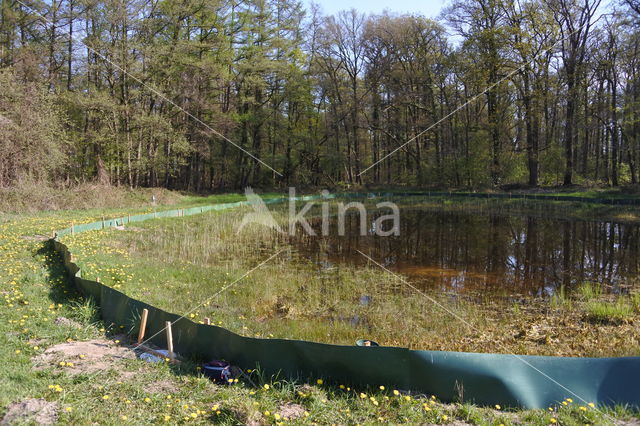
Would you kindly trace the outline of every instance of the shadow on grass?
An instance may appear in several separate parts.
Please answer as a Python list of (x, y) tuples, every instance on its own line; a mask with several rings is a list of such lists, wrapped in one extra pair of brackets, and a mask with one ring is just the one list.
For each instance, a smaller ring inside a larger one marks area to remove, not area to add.
[(62, 257), (54, 248), (53, 240), (46, 240), (42, 245), (36, 254), (44, 257), (44, 262), (47, 272), (47, 280), (50, 284), (49, 297), (54, 304), (74, 304), (81, 303), (83, 299), (82, 295), (79, 293), (64, 266)]

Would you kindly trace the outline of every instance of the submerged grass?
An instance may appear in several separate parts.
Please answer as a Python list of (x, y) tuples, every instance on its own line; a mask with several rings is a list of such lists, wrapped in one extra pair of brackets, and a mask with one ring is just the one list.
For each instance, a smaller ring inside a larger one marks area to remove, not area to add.
[[(183, 424), (275, 424), (284, 422), (296, 424), (367, 424), (386, 423), (443, 424), (463, 421), (475, 424), (609, 424), (638, 418), (638, 413), (626, 407), (601, 408), (578, 404), (570, 400), (561, 401), (545, 410), (507, 410), (503, 407), (482, 408), (467, 403), (443, 404), (429, 396), (409, 395), (373, 386), (369, 389), (354, 389), (317, 383), (289, 383), (252, 373), (253, 384), (244, 380), (233, 386), (216, 386), (198, 373), (197, 366), (188, 360), (179, 366), (166, 363), (148, 364), (138, 360), (109, 361), (98, 371), (72, 374), (67, 366), (55, 365), (35, 371), (32, 358), (56, 344), (94, 339), (122, 339), (99, 320), (95, 306), (80, 297), (65, 276), (60, 260), (43, 239), (52, 230), (67, 226), (70, 221), (79, 223), (140, 212), (147, 208), (39, 213), (4, 219), (0, 226), (0, 354), (3, 364), (0, 374), (0, 417), (6, 413), (11, 403), (37, 398), (53, 404), (56, 423), (62, 424)], [(169, 235), (163, 236), (162, 226), (188, 226), (187, 219), (140, 225), (125, 231), (80, 234), (75, 236), (76, 256), (84, 268), (100, 275), (103, 280), (146, 299), (161, 293), (157, 289), (193, 291), (189, 297), (163, 296), (166, 302), (178, 304), (185, 299), (199, 300), (197, 293), (186, 284), (204, 282), (212, 286), (237, 277), (239, 267), (253, 263), (254, 256), (241, 258), (246, 252), (239, 243), (234, 250), (227, 249), (209, 236), (209, 242), (218, 249), (202, 254), (200, 243), (177, 240), (172, 242)], [(146, 237), (152, 235), (168, 249), (182, 250), (190, 256), (190, 263), (167, 262), (168, 254), (149, 262), (140, 262), (139, 255), (158, 253)], [(280, 275), (290, 264), (283, 262), (269, 271), (273, 283), (283, 281), (292, 275)], [(326, 281), (352, 279), (353, 270), (328, 271)], [(308, 297), (321, 310), (321, 301), (330, 300), (331, 288)], [(248, 286), (242, 285), (227, 302), (241, 301)], [(237, 316), (252, 312), (244, 309), (234, 312), (238, 328), (249, 325)], [(33, 417), (22, 411), (15, 422), (34, 423)], [(374, 281), (380, 277), (378, 271), (368, 270), (362, 276)], [(79, 327), (56, 322), (61, 317), (75, 320)], [(211, 262), (220, 262), (218, 272), (212, 275)], [(296, 280), (301, 287), (305, 284), (305, 275)], [(263, 282), (254, 278), (244, 284), (258, 284)], [(263, 254), (271, 253), (272, 246), (264, 246)], [(128, 241), (137, 243), (129, 256), (130, 248)], [(284, 416), (293, 412), (298, 413), (287, 421)], [(209, 307), (223, 315), (222, 308)], [(197, 200), (204, 204), (217, 200)], [(225, 238), (232, 238), (234, 234), (228, 231)], [(209, 286), (202, 295), (211, 294)], [(282, 314), (289, 311), (283, 303)]]

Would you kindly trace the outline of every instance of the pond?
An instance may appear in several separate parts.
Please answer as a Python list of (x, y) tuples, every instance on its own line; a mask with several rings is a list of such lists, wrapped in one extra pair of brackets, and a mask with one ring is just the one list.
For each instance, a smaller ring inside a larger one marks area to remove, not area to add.
[[(337, 267), (342, 264), (363, 265), (368, 261), (355, 250), (361, 251), (386, 267), (409, 278), (412, 283), (426, 289), (464, 294), (540, 296), (551, 295), (563, 286), (568, 290), (586, 281), (601, 284), (605, 291), (613, 293), (622, 292), (632, 284), (638, 272), (640, 258), (639, 247), (640, 225), (604, 221), (590, 221), (546, 218), (533, 215), (517, 215), (472, 211), (424, 210), (409, 207), (400, 209), (400, 235), (385, 237), (370, 234), (360, 236), (360, 217), (357, 213), (346, 215), (344, 237), (330, 231), (330, 236), (310, 236), (298, 231), (291, 242), (303, 256), (311, 259), (323, 268)], [(330, 226), (331, 231), (338, 230), (337, 218), (332, 216)], [(369, 218), (368, 230), (375, 219), (375, 215)], [(320, 223), (314, 222), (313, 227), (319, 231)]]

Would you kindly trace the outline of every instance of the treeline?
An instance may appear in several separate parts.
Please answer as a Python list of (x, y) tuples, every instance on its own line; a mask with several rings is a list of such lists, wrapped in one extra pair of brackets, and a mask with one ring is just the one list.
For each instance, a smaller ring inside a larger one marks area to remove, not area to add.
[(155, 0), (0, 0), (0, 186), (7, 187), (25, 180), (73, 183), (95, 180), (111, 185), (154, 186), (201, 191), (246, 186), (389, 184), (471, 187), (512, 184), (638, 183), (640, 162), (640, 1), (604, 4), (599, 0), (453, 0), (436, 21), (419, 16), (366, 16), (353, 10), (325, 17), (316, 5), (305, 11), (297, 0)]

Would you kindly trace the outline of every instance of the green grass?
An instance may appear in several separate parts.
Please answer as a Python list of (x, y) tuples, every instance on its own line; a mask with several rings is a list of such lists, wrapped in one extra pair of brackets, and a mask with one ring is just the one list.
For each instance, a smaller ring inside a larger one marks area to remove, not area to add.
[(634, 317), (634, 309), (631, 303), (625, 298), (620, 298), (613, 302), (609, 301), (589, 301), (586, 306), (587, 318), (591, 321), (596, 323), (611, 324), (622, 324), (631, 321)]
[[(548, 410), (509, 410), (479, 407), (465, 403), (443, 404), (427, 396), (411, 395), (395, 395), (392, 389), (351, 389), (315, 383), (290, 383), (269, 379), (253, 371), (251, 378), (257, 387), (244, 380), (233, 386), (217, 386), (199, 375), (197, 366), (187, 361), (179, 365), (166, 363), (148, 364), (138, 360), (115, 361), (99, 371), (72, 375), (66, 367), (56, 365), (40, 370), (34, 370), (32, 359), (50, 346), (68, 341), (77, 342), (92, 339), (113, 339), (114, 332), (99, 320), (95, 307), (77, 294), (64, 275), (59, 259), (41, 239), (34, 239), (33, 235), (48, 235), (51, 229), (62, 229), (72, 221), (79, 223), (144, 211), (149, 207), (121, 209), (50, 212), (4, 217), (0, 222), (0, 354), (3, 364), (0, 374), (0, 417), (10, 403), (30, 398), (41, 398), (57, 404), (59, 424), (155, 424), (159, 423), (232, 424), (255, 422), (274, 424), (282, 420), (275, 417), (285, 404), (297, 404), (309, 415), (286, 423), (310, 424), (443, 423), (460, 420), (476, 424), (548, 424), (554, 419), (562, 424), (612, 424), (614, 420), (638, 418), (638, 413), (623, 407), (596, 409), (573, 402), (558, 403)], [(54, 319), (65, 316), (78, 322), (80, 327), (56, 325)], [(105, 260), (125, 262), (124, 255), (114, 252), (106, 255)], [(198, 201), (204, 204), (225, 199), (221, 196)], [(185, 277), (175, 268), (175, 285)], [(120, 272), (115, 262), (110, 268), (117, 278)], [(204, 277), (196, 273), (187, 280), (199, 280)], [(195, 262), (198, 253), (190, 252)], [(175, 219), (175, 227), (183, 219)]]

